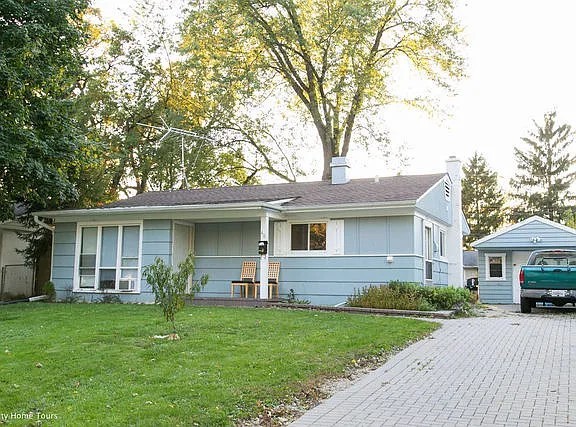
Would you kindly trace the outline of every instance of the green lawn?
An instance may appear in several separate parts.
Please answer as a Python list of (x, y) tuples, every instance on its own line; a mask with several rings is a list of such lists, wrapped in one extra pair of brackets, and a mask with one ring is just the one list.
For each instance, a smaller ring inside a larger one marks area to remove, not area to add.
[[(255, 416), (263, 405), (273, 405), (304, 388), (307, 382), (338, 374), (356, 358), (392, 350), (435, 330), (437, 324), (410, 319), (318, 312), (271, 309), (187, 307), (176, 316), (181, 341), (154, 340), (153, 335), (168, 333), (168, 328), (157, 306), (93, 304), (56, 304), (28, 303), (0, 306), (0, 425), (3, 415), (37, 413), (42, 417), (54, 419), (46, 425), (232, 425), (236, 420)], [(30, 421), (13, 421), (9, 424), (26, 424)]]

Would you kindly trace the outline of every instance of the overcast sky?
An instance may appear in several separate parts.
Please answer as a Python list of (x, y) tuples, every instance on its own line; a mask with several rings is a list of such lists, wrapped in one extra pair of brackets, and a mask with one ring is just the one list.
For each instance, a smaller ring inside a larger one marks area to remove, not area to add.
[[(520, 138), (534, 128), (533, 119), (541, 124), (545, 112), (556, 110), (560, 122), (576, 126), (576, 74), (575, 59), (576, 25), (572, 22), (576, 16), (576, 0), (459, 0), (457, 13), (465, 31), (464, 35), (468, 45), (463, 52), (467, 60), (467, 78), (456, 85), (457, 96), (443, 98), (440, 105), (448, 114), (433, 118), (419, 112), (403, 108), (393, 108), (385, 112), (383, 120), (395, 144), (405, 146), (410, 165), (402, 169), (403, 173), (430, 173), (444, 171), (447, 157), (454, 154), (465, 162), (476, 150), (486, 157), (490, 166), (500, 174), (502, 184), (506, 184), (516, 168), (513, 156), (513, 146), (520, 146)], [(352, 176), (363, 177), (375, 175), (384, 176), (396, 172), (392, 166), (386, 166), (383, 161), (351, 153)], [(116, 16), (117, 4), (129, 4), (108, 0), (96, 0), (94, 6), (102, 8), (105, 16)]]

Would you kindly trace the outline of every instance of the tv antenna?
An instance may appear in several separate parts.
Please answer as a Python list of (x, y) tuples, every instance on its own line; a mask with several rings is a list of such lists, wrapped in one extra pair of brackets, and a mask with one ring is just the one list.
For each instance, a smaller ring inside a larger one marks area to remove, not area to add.
[(137, 123), (137, 125), (149, 128), (163, 132), (163, 134), (157, 143), (160, 144), (165, 140), (172, 135), (176, 135), (180, 136), (181, 158), (181, 171), (183, 178), (183, 182), (185, 189), (189, 189), (189, 184), (187, 178), (185, 164), (185, 153), (184, 138), (189, 137), (201, 140), (201, 142), (196, 154), (193, 165), (195, 165), (199, 157), (202, 146), (208, 141), (215, 142), (215, 140), (204, 136), (194, 132), (169, 126), (161, 116), (160, 119), (164, 126), (155, 126), (141, 123)]

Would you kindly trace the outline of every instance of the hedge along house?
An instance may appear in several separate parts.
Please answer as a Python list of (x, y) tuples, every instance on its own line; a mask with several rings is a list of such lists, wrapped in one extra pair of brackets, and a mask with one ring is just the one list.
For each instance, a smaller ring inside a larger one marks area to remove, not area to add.
[[(74, 295), (88, 301), (100, 298), (105, 293), (117, 293), (125, 302), (152, 302), (154, 297), (142, 274), (142, 268), (159, 257), (176, 266), (190, 251), (196, 255), (196, 275), (209, 274), (209, 282), (199, 297), (230, 297), (230, 281), (239, 279), (242, 261), (257, 260), (261, 298), (267, 298), (267, 267), (270, 259), (281, 263), (279, 286), (280, 296), (286, 296), (292, 289), (299, 298), (309, 299), (312, 303), (329, 305), (342, 303), (357, 289), (370, 284), (379, 284), (393, 280), (416, 282), (428, 285), (462, 285), (462, 227), (460, 177), (460, 162), (454, 157), (447, 161), (448, 173), (349, 180), (347, 159), (334, 157), (332, 181), (293, 183), (144, 193), (95, 209), (40, 212), (35, 215), (55, 220), (52, 278), (59, 298)], [(267, 242), (267, 253), (258, 255), (259, 242)]]
[(514, 225), (502, 229), (471, 244), (478, 250), (479, 284), (479, 300), (484, 303), (503, 304), (520, 303), (520, 288), (519, 277), (520, 267), (526, 263), (531, 251), (542, 249), (576, 249), (576, 230), (558, 223), (537, 216), (533, 216)]

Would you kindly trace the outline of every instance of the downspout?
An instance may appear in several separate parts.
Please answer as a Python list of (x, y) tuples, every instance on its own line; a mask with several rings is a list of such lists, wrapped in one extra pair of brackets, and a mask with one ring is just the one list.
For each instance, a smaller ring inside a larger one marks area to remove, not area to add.
[[(38, 215), (34, 215), (33, 218), (35, 223), (42, 228), (49, 230), (52, 234), (52, 247), (50, 257), (50, 282), (52, 279), (52, 261), (54, 245), (54, 234), (55, 226), (46, 223), (39, 219)], [(38, 266), (35, 266), (34, 271), (34, 287), (36, 291), (37, 284)]]
[(36, 215), (34, 215), (33, 219), (36, 224), (43, 228), (52, 231), (50, 232), (54, 232), (55, 227), (52, 225), (50, 225), (40, 220), (38, 216)]

